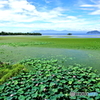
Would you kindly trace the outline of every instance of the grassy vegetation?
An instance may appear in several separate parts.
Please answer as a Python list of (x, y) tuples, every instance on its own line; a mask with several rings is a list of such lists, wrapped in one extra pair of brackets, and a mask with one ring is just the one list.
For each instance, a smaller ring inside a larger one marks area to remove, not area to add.
[(8, 63), (6, 63), (0, 62), (0, 85), (4, 83), (6, 81), (11, 77), (18, 75), (20, 72), (21, 74), (22, 69), (26, 69), (25, 66), (24, 66), (20, 64), (11, 65)]
[(40, 47), (44, 47), (59, 48), (64, 48), (79, 49), (85, 49), (96, 50), (100, 50), (100, 38), (50, 38), (46, 36), (47, 37), (43, 36), (41, 36), (37, 37), (39, 36), (36, 36), (32, 37), (0, 37), (0, 45), (4, 45), (17, 46), (29, 46)]

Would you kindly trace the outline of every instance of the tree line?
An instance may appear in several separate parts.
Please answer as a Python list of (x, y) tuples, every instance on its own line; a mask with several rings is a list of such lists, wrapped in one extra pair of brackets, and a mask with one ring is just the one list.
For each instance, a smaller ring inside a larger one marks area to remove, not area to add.
[(28, 33), (17, 32), (13, 33), (15, 32), (6, 32), (2, 31), (1, 33), (0, 31), (0, 35), (43, 35), (40, 33), (32, 33), (26, 32)]

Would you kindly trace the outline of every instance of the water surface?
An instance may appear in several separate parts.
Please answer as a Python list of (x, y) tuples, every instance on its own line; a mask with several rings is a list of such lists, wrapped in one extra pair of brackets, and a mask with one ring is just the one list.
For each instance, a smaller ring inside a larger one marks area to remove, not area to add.
[(93, 67), (93, 68), (98, 70), (99, 72), (100, 70), (100, 51), (98, 50), (80, 50), (68, 49), (64, 49), (50, 48), (30, 47), (14, 47), (5, 45), (1, 45), (3, 46), (0, 46), (0, 61), (9, 62), (11, 62), (13, 64), (25, 59), (32, 58), (43, 58), (52, 59), (50, 58), (58, 59), (60, 63), (67, 67), (69, 65), (80, 64), (86, 67), (89, 66)]
[(100, 38), (100, 35), (52, 35), (51, 38)]

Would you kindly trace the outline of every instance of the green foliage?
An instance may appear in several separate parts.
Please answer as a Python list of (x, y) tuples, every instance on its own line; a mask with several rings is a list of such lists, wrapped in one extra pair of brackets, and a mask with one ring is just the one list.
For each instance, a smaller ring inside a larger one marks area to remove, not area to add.
[(9, 65), (4, 63), (4, 65), (3, 63), (1, 68), (0, 66), (0, 84), (4, 83), (4, 82), (13, 76), (19, 75), (18, 74), (22, 71), (23, 71), (24, 68), (26, 70), (24, 66), (25, 65), (17, 64), (13, 65)]
[[(1, 45), (7, 45), (15, 47), (22, 46), (34, 46), (32, 45), (37, 46), (40, 45), (38, 46), (51, 44), (50, 42), (23, 42), (25, 43), (22, 42), (20, 43), (1, 43)], [(2, 53), (2, 52), (1, 51), (1, 53)]]
[(1, 33), (0, 31), (0, 35), (43, 35), (40, 33), (23, 33), (19, 32), (19, 33), (7, 32), (2, 31)]
[(72, 35), (72, 33), (68, 33), (67, 35)]
[(20, 64), (24, 64), (23, 65), (32, 67), (34, 70), (29, 71), (31, 72), (23, 72), (9, 80), (3, 84), (2, 84), (0, 88), (1, 88), (0, 92), (1, 94), (0, 99), (4, 99), (3, 98), (8, 100), (12, 99), (21, 100), (80, 100), (84, 99), (93, 100), (98, 100), (100, 99), (100, 95), (94, 96), (76, 96), (72, 97), (70, 96), (70, 92), (100, 92), (100, 75), (98, 75), (93, 71), (91, 67), (85, 67), (78, 64), (77, 64), (73, 66), (65, 66), (58, 65), (58, 60), (53, 59), (49, 60), (41, 59), (26, 59), (28, 60), (21, 61)]

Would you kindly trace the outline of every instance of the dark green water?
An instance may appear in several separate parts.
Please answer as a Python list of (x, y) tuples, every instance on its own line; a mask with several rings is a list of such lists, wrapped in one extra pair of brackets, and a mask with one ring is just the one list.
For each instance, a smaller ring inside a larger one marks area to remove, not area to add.
[(80, 64), (87, 67), (88, 66), (94, 67), (93, 68), (98, 70), (99, 73), (100, 71), (100, 51), (96, 50), (80, 50), (66, 49), (62, 49), (50, 48), (46, 48), (30, 47), (14, 47), (8, 46), (4, 45), (6, 46), (0, 46), (0, 61), (9, 62), (13, 63), (13, 64), (25, 59), (30, 58), (43, 58), (52, 59), (50, 58), (58, 59), (60, 63), (67, 67), (68, 65), (79, 64)]

